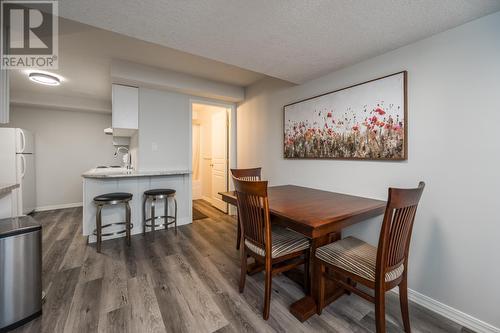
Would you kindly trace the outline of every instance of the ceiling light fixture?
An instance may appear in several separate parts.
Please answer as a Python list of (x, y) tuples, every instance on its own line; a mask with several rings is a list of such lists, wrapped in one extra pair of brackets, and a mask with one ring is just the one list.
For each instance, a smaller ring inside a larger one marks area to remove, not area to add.
[(56, 86), (60, 85), (61, 81), (58, 77), (49, 74), (37, 72), (33, 72), (29, 74), (29, 79), (34, 82), (41, 84), (53, 86)]

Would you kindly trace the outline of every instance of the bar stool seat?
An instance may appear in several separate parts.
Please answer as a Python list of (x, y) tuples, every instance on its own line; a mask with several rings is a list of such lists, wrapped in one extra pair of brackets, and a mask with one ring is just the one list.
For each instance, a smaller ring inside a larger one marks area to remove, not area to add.
[[(97, 238), (97, 243), (96, 247), (99, 254), (101, 250), (102, 236), (109, 236), (126, 233), (127, 244), (130, 245), (131, 237), (131, 230), (134, 226), (131, 222), (131, 209), (129, 203), (133, 196), (131, 193), (119, 192), (109, 193), (96, 196), (93, 201), (97, 208), (96, 217), (96, 227), (93, 233)], [(125, 204), (125, 222), (116, 222), (103, 225), (102, 222), (102, 209), (106, 206), (118, 205), (119, 204)], [(114, 225), (124, 225), (126, 229), (115, 232), (103, 233), (103, 229), (110, 227)]]
[[(151, 230), (154, 234), (156, 228), (164, 226), (166, 230), (169, 225), (174, 224), (175, 230), (176, 235), (177, 233), (177, 202), (175, 196), (177, 190), (171, 189), (153, 189), (144, 191), (143, 208), (143, 233), (145, 236), (146, 228), (151, 228)], [(164, 215), (160, 216), (156, 216), (155, 212), (156, 208), (157, 200), (160, 200), (165, 198)], [(169, 215), (169, 199), (173, 199), (174, 205), (174, 215)], [(150, 217), (147, 217), (146, 210), (149, 201)], [(163, 219), (163, 223), (159, 224), (155, 223), (157, 219)]]
[(112, 201), (123, 200), (132, 199), (133, 195), (129, 193), (120, 192), (117, 192), (113, 193), (109, 193), (97, 196), (92, 200), (100, 202), (105, 201)]
[(176, 190), (172, 189), (151, 189), (153, 190), (148, 190), (143, 193), (147, 196), (153, 196), (168, 195), (172, 195), (176, 193)]

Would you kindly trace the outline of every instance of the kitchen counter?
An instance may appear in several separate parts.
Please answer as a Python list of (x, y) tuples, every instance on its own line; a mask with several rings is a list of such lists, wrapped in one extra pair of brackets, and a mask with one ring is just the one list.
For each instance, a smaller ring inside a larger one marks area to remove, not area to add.
[[(142, 233), (143, 228), (142, 211), (144, 192), (151, 189), (167, 188), (176, 190), (176, 197), (178, 205), (178, 226), (192, 222), (191, 171), (186, 169), (182, 170), (167, 169), (154, 171), (144, 171), (128, 170), (124, 168), (106, 167), (92, 169), (82, 174), (83, 196), (83, 224), (82, 231), (84, 236), (88, 236), (89, 243), (96, 242), (93, 233), (96, 223), (96, 206), (93, 201), (94, 197), (105, 193), (124, 192), (132, 194), (132, 199), (129, 203), (131, 208), (131, 221), (134, 226), (131, 231), (132, 235)], [(104, 224), (125, 220), (125, 210), (123, 205), (106, 206), (101, 213)], [(120, 225), (113, 225), (106, 229), (106, 233), (114, 233), (124, 228)], [(164, 200), (157, 200), (155, 207), (158, 211), (164, 212)], [(104, 237), (104, 240), (124, 236), (125, 233)], [(169, 209), (174, 209), (172, 200), (169, 200)]]
[(17, 215), (17, 201), (16, 197), (17, 193), (12, 193), (15, 189), (19, 188), (20, 184), (0, 184), (0, 219), (13, 217)]
[(188, 170), (169, 170), (147, 171), (130, 170), (123, 168), (94, 168), (82, 174), (82, 177), (87, 178), (94, 178), (98, 179), (107, 178), (122, 178), (145, 177), (160, 176), (183, 175), (188, 175), (192, 172)]
[(19, 187), (19, 184), (0, 184), (0, 196), (2, 196), (8, 194), (13, 190)]

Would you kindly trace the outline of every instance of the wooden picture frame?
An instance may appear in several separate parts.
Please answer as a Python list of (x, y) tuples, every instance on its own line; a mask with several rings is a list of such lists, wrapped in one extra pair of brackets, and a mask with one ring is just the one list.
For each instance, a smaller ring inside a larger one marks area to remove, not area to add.
[(396, 161), (407, 160), (408, 156), (407, 81), (407, 71), (402, 71), (288, 104), (283, 107), (283, 155), (285, 159), (327, 159)]

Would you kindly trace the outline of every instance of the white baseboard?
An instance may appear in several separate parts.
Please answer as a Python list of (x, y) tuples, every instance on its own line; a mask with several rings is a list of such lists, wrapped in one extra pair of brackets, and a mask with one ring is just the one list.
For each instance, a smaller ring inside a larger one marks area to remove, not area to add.
[[(473, 330), (479, 333), (483, 332), (486, 333), (500, 333), (500, 328), (498, 328), (481, 320), (463, 312), (422, 294), (411, 289), (408, 289), (408, 299), (428, 309), (465, 327)], [(398, 294), (398, 289), (396, 288), (391, 291)]]
[(70, 208), (79, 207), (83, 206), (83, 202), (79, 202), (77, 203), (70, 203), (66, 204), (54, 205), (43, 206), (35, 208), (35, 211), (38, 212), (52, 210)]

